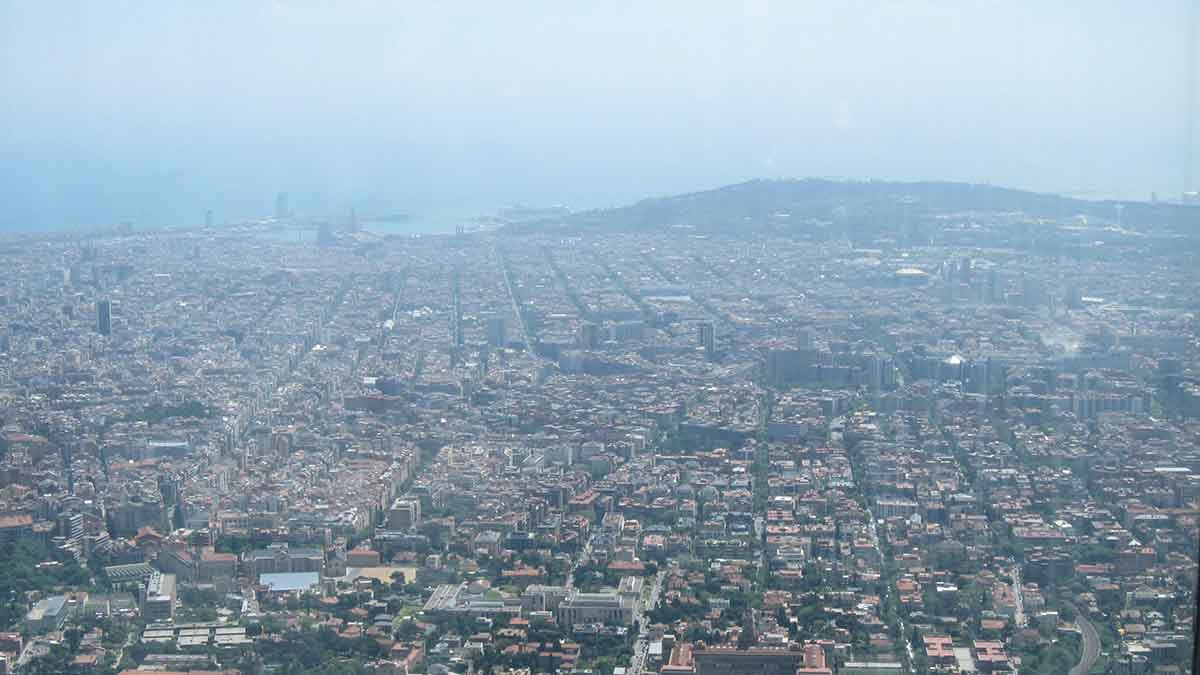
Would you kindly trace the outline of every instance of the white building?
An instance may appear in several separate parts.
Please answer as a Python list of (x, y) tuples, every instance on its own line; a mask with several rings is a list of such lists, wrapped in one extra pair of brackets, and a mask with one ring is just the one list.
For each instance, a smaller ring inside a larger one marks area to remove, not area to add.
[(559, 605), (556, 611), (557, 619), (560, 626), (567, 627), (577, 624), (590, 624), (597, 623), (627, 626), (632, 626), (635, 602), (617, 592), (585, 593), (573, 590)]

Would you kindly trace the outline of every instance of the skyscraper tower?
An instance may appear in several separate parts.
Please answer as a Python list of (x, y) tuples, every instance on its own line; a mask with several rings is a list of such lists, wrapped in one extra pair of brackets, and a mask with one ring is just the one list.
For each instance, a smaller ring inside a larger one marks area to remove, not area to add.
[(74, 495), (75, 490), (75, 486), (73, 470), (73, 450), (70, 443), (64, 443), (61, 449), (63, 465), (67, 481), (68, 494)]
[(337, 240), (332, 225), (328, 223), (321, 223), (318, 227), (317, 241), (320, 247), (326, 247), (334, 245)]
[(578, 338), (579, 346), (584, 349), (594, 350), (598, 348), (600, 340), (600, 326), (592, 322), (585, 322), (579, 326)]
[(97, 300), (97, 332), (106, 336), (111, 335), (111, 301), (107, 299)]
[(506, 326), (505, 317), (495, 314), (490, 314), (487, 318), (487, 342), (490, 347), (503, 348), (507, 343)]
[(275, 217), (278, 219), (285, 219), (291, 216), (288, 203), (288, 194), (285, 192), (280, 192), (277, 196), (275, 202)]
[(157, 480), (159, 491), (163, 501), (164, 505), (173, 506), (178, 503), (179, 483), (172, 475), (160, 475)]
[(462, 322), (461, 291), (460, 271), (456, 268), (454, 271), (452, 280), (453, 324), (452, 328), (453, 332), (453, 347), (456, 352), (462, 348), (464, 344), (464, 336)]
[(712, 322), (707, 321), (699, 323), (699, 341), (704, 350), (706, 358), (710, 360), (714, 358), (716, 352), (715, 335), (715, 326)]

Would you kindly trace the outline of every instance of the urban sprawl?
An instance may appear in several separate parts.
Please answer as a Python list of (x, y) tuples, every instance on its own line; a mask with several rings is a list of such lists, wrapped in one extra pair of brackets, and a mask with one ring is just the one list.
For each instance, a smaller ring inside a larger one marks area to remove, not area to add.
[(174, 231), (0, 240), (0, 663), (4, 672), (133, 672), (688, 675), (852, 675), (906, 673), (1184, 673), (1191, 659), (1200, 491), (1200, 358), (1197, 331), (1200, 264), (1155, 236), (1121, 224), (1119, 210), (1110, 218), (1034, 218), (1018, 212), (946, 212), (920, 222), (920, 237), (844, 237), (836, 224), (773, 214), (773, 224), (750, 237), (678, 224), (644, 229), (496, 228), (433, 236), (384, 235), (355, 225), (306, 229), (287, 218)]

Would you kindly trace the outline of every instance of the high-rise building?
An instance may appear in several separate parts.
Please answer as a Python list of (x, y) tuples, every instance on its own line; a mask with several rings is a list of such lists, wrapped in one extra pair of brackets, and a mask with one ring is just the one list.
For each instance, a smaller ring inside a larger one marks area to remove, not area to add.
[(178, 503), (179, 489), (179, 482), (174, 476), (168, 475), (160, 475), (158, 478), (158, 484), (159, 490), (164, 506), (172, 506)]
[(463, 347), (464, 343), (464, 334), (462, 322), (461, 287), (460, 271), (455, 268), (452, 279), (452, 296), (453, 312), (452, 323), (453, 345), (455, 351)]
[(395, 500), (387, 515), (387, 528), (393, 530), (407, 531), (420, 525), (421, 519), (421, 505), (420, 500), (400, 497)]
[(291, 216), (288, 203), (288, 194), (285, 192), (280, 192), (277, 196), (275, 202), (275, 217), (278, 219), (285, 219)]
[(584, 349), (595, 349), (599, 346), (600, 338), (600, 327), (594, 323), (588, 322), (580, 325), (578, 336), (579, 346)]
[(73, 470), (73, 451), (71, 443), (63, 443), (61, 449), (64, 472), (67, 480), (68, 494), (74, 494), (75, 490)]
[(319, 246), (326, 247), (334, 245), (337, 241), (336, 234), (332, 225), (328, 223), (320, 223), (318, 227), (317, 241)]
[(883, 384), (883, 360), (877, 355), (873, 354), (867, 357), (866, 366), (868, 385), (872, 392), (878, 392)]
[(83, 540), (84, 532), (83, 515), (79, 513), (68, 513), (64, 512), (59, 514), (56, 518), (57, 524), (57, 534), (65, 539), (68, 543), (73, 545), (78, 543)]
[(799, 331), (797, 338), (797, 347), (802, 350), (808, 350), (813, 348), (814, 342), (814, 335), (812, 329), (804, 328)]
[(503, 348), (507, 342), (506, 326), (505, 317), (494, 315), (487, 318), (487, 340), (488, 346), (496, 348)]
[(716, 351), (715, 338), (715, 325), (711, 322), (706, 321), (698, 324), (698, 333), (700, 343), (704, 350), (706, 358), (711, 359), (715, 356)]
[(97, 302), (97, 331), (101, 334), (106, 336), (111, 335), (111, 300), (104, 299)]

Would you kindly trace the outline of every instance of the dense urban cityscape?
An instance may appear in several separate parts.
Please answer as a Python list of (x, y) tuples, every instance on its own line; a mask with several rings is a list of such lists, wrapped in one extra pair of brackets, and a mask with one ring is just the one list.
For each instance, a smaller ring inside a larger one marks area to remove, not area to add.
[(1157, 224), (1155, 207), (1026, 197), (980, 188), (965, 206), (922, 186), (897, 184), (874, 202), (821, 182), (755, 182), (609, 212), (520, 208), (452, 235), (395, 235), (359, 222), (317, 223), (293, 215), (282, 196), (271, 219), (156, 231), (124, 227), (87, 235), (9, 236), (0, 243), (0, 672), (426, 673), (430, 675), (855, 675), (905, 673), (1190, 673), (1200, 518), (1199, 234), (1164, 222), (1200, 207), (1176, 206)]

